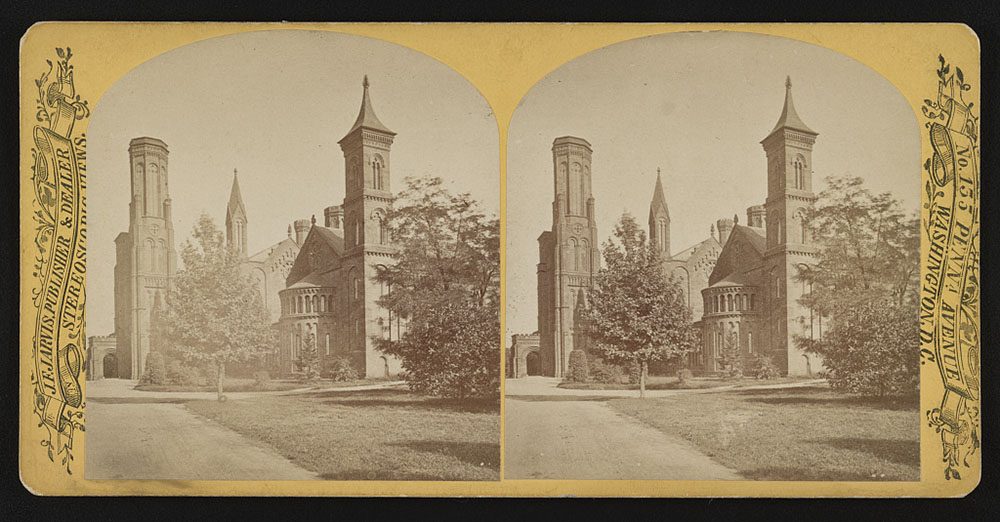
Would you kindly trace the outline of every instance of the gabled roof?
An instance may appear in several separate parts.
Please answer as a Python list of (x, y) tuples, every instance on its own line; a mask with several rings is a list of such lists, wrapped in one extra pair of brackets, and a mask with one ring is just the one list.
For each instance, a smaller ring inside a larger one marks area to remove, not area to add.
[(350, 130), (346, 133), (344, 138), (339, 141), (343, 141), (358, 129), (363, 128), (389, 134), (394, 136), (396, 133), (390, 130), (379, 120), (374, 111), (369, 94), (369, 82), (366, 74), (363, 81), (363, 97), (360, 110), (357, 118)]
[(660, 169), (658, 167), (657, 172), (657, 176), (652, 199), (650, 206), (650, 219), (657, 213), (655, 212), (662, 210), (668, 222), (670, 220), (668, 206), (665, 197), (661, 179)]
[(710, 237), (702, 241), (691, 246), (675, 255), (671, 256), (670, 261), (687, 261), (692, 256), (704, 245), (708, 245), (712, 244), (719, 245), (718, 241), (714, 237)]
[(286, 238), (264, 249), (249, 257), (248, 260), (252, 262), (265, 262), (275, 250), (285, 246), (294, 247), (297, 251), (298, 246), (295, 241), (289, 238)]
[(243, 203), (236, 169), (234, 167), (233, 176), (233, 180), (230, 197), (227, 207), (227, 217), (233, 216), (237, 215), (237, 211), (241, 211), (245, 220), (247, 215)]
[(322, 269), (315, 270), (293, 284), (287, 287), (288, 289), (317, 287), (335, 287), (337, 282), (335, 275), (338, 268), (327, 267)]
[(315, 233), (334, 250), (336, 254), (341, 255), (344, 250), (344, 241), (342, 236), (335, 230), (330, 228), (318, 226), (313, 226), (310, 233)]
[[(340, 265), (340, 259), (344, 251), (343, 238), (335, 230), (324, 227), (313, 225), (302, 244), (291, 269), (286, 279), (286, 288), (295, 288), (303, 285), (308, 286), (321, 286), (326, 285), (326, 274), (337, 269)], [(310, 259), (310, 255), (320, 255), (314, 260)], [(315, 265), (313, 261), (318, 261)]]
[(780, 129), (787, 128), (814, 135), (819, 135), (807, 126), (798, 115), (795, 109), (792, 98), (791, 89), (792, 84), (790, 78), (786, 76), (786, 94), (782, 112), (777, 123), (770, 133), (768, 133), (768, 137), (774, 134)]
[(758, 253), (762, 255), (766, 249), (766, 232), (764, 228), (752, 227), (736, 224), (729, 236), (732, 238), (733, 234), (740, 233), (745, 235), (750, 243)]

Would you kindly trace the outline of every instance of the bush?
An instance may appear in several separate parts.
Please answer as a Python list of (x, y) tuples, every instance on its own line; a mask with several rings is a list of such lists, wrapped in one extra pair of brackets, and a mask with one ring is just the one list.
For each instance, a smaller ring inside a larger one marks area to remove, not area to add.
[(270, 381), (270, 375), (268, 371), (264, 370), (259, 370), (254, 372), (253, 376), (255, 381), (254, 384), (255, 388), (261, 390), (265, 388), (268, 381)]
[(345, 357), (338, 357), (331, 362), (328, 366), (327, 372), (327, 376), (333, 380), (339, 382), (343, 382), (357, 380), (359, 376), (357, 371), (349, 358)]
[(780, 373), (779, 369), (770, 356), (758, 354), (753, 357), (751, 364), (751, 373), (754, 378), (762, 380), (767, 380), (779, 377)]
[(678, 381), (680, 385), (684, 385), (688, 383), (693, 378), (693, 374), (691, 370), (687, 368), (682, 368), (677, 371), (677, 375)]
[(141, 377), (140, 382), (144, 384), (166, 384), (166, 368), (164, 356), (160, 351), (151, 351), (147, 356), (144, 372)]
[(639, 384), (641, 375), (641, 364), (637, 361), (633, 361), (628, 364), (628, 380), (630, 384)]
[(822, 356), (829, 383), (833, 389), (874, 397), (912, 394), (919, 391), (920, 351), (918, 312), (915, 304), (899, 306), (883, 302), (864, 302), (845, 309), (836, 316), (832, 327), (821, 340), (798, 339), (799, 345), (809, 352)]
[(575, 349), (570, 353), (569, 362), (569, 371), (567, 377), (570, 382), (587, 382), (589, 379), (589, 366), (586, 352), (579, 349)]
[(614, 364), (605, 362), (595, 357), (589, 364), (589, 375), (591, 381), (604, 384), (618, 384), (622, 382), (625, 376), (621, 367)]
[(720, 353), (720, 366), (722, 367), (724, 377), (731, 379), (740, 379), (743, 375), (743, 356), (740, 349), (737, 334), (733, 331), (725, 339), (723, 347)]
[(185, 365), (180, 360), (172, 359), (166, 364), (166, 380), (167, 384), (180, 385), (200, 385), (204, 384), (204, 378), (202, 373), (198, 368)]

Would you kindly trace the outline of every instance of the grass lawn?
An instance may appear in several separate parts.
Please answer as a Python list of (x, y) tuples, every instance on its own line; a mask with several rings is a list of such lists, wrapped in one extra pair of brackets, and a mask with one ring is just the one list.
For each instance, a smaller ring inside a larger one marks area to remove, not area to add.
[[(747, 378), (740, 380), (727, 380), (720, 377), (697, 377), (690, 379), (682, 385), (676, 377), (668, 376), (648, 376), (646, 390), (698, 389), (711, 388), (727, 386), (744, 387), (765, 384), (780, 384), (798, 382), (809, 379), (794, 377), (782, 377), (766, 380), (760, 380)], [(627, 383), (561, 382), (558, 387), (566, 389), (605, 390), (638, 390), (640, 385)]]
[(834, 392), (825, 387), (733, 391), (652, 399), (620, 399), (607, 402), (613, 409), (638, 419), (668, 434), (686, 439), (704, 453), (752, 480), (919, 481), (919, 431), (921, 420), (918, 397), (881, 401), (850, 396)]
[[(224, 393), (260, 391), (283, 391), (315, 387), (339, 387), (356, 386), (384, 382), (384, 380), (359, 380), (339, 382), (325, 379), (311, 381), (291, 380), (269, 380), (259, 387), (253, 378), (227, 378), (224, 383)], [(208, 385), (142, 384), (135, 385), (134, 389), (140, 391), (173, 392), (214, 392), (218, 389), (215, 383)]]
[(366, 391), (328, 391), (279, 396), (265, 396), (221, 402), (206, 400), (186, 403), (189, 409), (251, 438), (266, 443), (297, 464), (332, 480), (499, 480), (500, 458), (500, 426), (499, 403), (491, 401), (458, 401), (417, 395), (406, 390), (382, 389)]

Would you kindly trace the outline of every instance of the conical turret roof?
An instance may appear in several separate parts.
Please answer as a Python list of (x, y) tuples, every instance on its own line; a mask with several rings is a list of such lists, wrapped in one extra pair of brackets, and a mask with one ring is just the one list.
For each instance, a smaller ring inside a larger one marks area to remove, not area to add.
[(669, 212), (662, 184), (660, 168), (657, 168), (657, 176), (652, 200), (650, 206), (650, 215), (651, 217), (659, 211), (662, 210), (669, 222)]
[(363, 97), (360, 110), (357, 118), (350, 130), (346, 133), (345, 138), (350, 135), (358, 129), (363, 128), (388, 134), (395, 135), (396, 133), (390, 130), (379, 120), (374, 111), (369, 93), (369, 82), (366, 74), (363, 80)]
[(778, 121), (768, 136), (772, 135), (782, 128), (787, 128), (814, 135), (819, 135), (807, 126), (798, 115), (794, 107), (791, 90), (792, 84), (789, 75), (786, 79), (786, 94), (783, 108)]
[(239, 211), (243, 216), (246, 220), (246, 213), (242, 198), (238, 178), (237, 171), (234, 167), (234, 174), (229, 201), (227, 207), (228, 216), (235, 216)]

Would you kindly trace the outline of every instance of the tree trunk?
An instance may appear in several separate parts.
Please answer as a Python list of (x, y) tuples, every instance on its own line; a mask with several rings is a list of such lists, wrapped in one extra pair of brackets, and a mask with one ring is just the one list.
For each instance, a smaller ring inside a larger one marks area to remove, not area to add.
[(223, 362), (219, 361), (217, 364), (218, 373), (217, 371), (217, 400), (222, 402), (223, 398), (223, 384), (225, 376), (225, 366)]
[(648, 368), (648, 364), (646, 360), (641, 362), (639, 385), (640, 385), (640, 398), (644, 400), (646, 393), (646, 384)]

